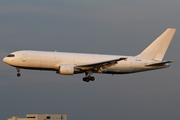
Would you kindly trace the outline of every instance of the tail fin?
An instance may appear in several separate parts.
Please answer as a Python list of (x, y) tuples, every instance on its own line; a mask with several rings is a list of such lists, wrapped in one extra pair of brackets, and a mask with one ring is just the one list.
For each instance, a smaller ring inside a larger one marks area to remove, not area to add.
[(154, 60), (161, 61), (162, 61), (163, 58), (172, 39), (176, 30), (175, 28), (169, 28), (163, 33), (153, 42), (142, 52), (138, 55), (135, 57), (140, 57)]

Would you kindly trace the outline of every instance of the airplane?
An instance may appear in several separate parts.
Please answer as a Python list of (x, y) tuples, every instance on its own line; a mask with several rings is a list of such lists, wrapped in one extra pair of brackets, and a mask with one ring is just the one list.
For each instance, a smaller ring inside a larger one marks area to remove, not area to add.
[(74, 53), (60, 52), (54, 51), (56, 52), (39, 51), (27, 50), (23, 50), (10, 53), (8, 56), (3, 59), (3, 61), (11, 66), (15, 67), (17, 71), (17, 76), (20, 77), (20, 69), (43, 70), (56, 71), (57, 74), (66, 75), (71, 75), (81, 73), (85, 73), (85, 77), (83, 77), (83, 81), (87, 82), (96, 80), (95, 79), (95, 77), (91, 76), (93, 73), (116, 74), (124, 74), (133, 73), (152, 70), (166, 68), (170, 66), (170, 63), (175, 62), (171, 60), (163, 60), (163, 58), (172, 39), (175, 33), (176, 29), (174, 28), (169, 28), (163, 33), (154, 41), (143, 51), (139, 54), (135, 56), (110, 55), (96, 54)]

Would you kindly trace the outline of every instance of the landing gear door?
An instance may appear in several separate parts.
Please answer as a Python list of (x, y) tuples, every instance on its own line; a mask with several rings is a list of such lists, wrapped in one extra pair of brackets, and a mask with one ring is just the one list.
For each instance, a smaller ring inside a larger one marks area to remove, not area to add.
[(22, 54), (22, 62), (26, 62), (27, 56), (26, 54)]

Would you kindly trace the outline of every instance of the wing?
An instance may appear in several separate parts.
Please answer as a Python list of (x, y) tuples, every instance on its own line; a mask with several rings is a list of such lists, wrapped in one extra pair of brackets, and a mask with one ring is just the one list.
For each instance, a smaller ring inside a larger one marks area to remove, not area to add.
[(104, 69), (114, 65), (118, 63), (118, 61), (124, 60), (128, 58), (117, 58), (119, 59), (114, 59), (112, 60), (99, 62), (93, 63), (83, 64), (79, 64), (74, 67), (79, 68), (83, 70), (96, 70), (99, 74), (101, 72), (101, 68)]
[(147, 65), (145, 66), (162, 66), (167, 63), (171, 63), (175, 61), (161, 61), (163, 62), (155, 63)]

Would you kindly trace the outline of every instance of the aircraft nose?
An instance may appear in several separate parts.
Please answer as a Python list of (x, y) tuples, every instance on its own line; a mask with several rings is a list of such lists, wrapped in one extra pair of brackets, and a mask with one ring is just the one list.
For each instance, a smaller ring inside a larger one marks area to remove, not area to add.
[(6, 63), (7, 63), (7, 59), (6, 57), (2, 60)]

